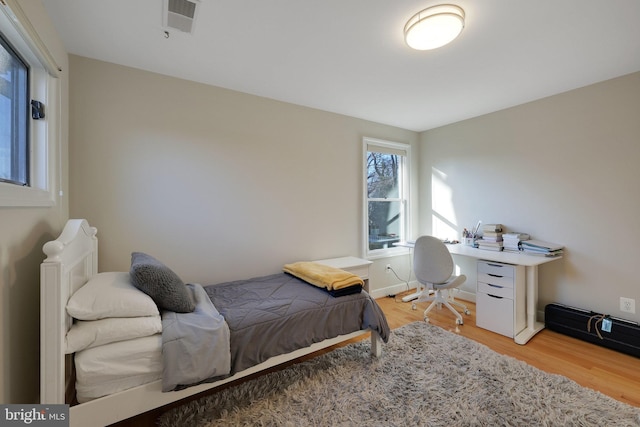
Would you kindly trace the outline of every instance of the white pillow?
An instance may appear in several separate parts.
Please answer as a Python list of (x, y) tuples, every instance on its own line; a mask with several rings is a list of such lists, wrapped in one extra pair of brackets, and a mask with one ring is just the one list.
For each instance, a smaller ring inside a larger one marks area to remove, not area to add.
[(113, 317), (128, 317), (151, 316), (159, 315), (158, 309), (152, 298), (139, 290), (131, 283), (129, 272), (105, 272), (98, 273), (72, 295), (67, 304), (67, 311), (70, 316), (80, 320), (95, 320)]
[(73, 353), (81, 350), (115, 342), (144, 337), (162, 332), (162, 323), (161, 318), (158, 314), (157, 316), (151, 316), (127, 318), (107, 318), (99, 320), (87, 321), (76, 321), (66, 335), (65, 340), (66, 347), (65, 352), (67, 354)]

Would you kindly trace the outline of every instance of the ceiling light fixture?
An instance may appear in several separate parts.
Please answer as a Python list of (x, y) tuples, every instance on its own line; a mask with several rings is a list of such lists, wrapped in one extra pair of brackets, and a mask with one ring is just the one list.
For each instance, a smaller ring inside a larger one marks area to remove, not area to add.
[(453, 41), (461, 32), (464, 27), (464, 23), (465, 14), (463, 9), (455, 5), (447, 4), (443, 4), (427, 8), (417, 13), (410, 18), (404, 28), (405, 42), (412, 48), (418, 50), (427, 50), (439, 48)]

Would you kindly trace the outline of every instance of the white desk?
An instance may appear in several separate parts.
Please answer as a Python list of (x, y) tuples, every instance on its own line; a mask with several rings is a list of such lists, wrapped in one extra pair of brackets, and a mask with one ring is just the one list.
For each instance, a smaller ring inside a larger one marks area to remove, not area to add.
[[(538, 266), (542, 264), (557, 260), (562, 258), (561, 256), (549, 257), (530, 255), (523, 253), (516, 253), (500, 251), (492, 251), (475, 248), (459, 244), (446, 244), (447, 247), (452, 255), (456, 255), (497, 262), (516, 265), (521, 265), (525, 267), (526, 305), (526, 327), (513, 338), (515, 342), (522, 345), (527, 343), (534, 335), (544, 328), (544, 323), (538, 322), (536, 313), (538, 297)], [(400, 242), (395, 245), (413, 248), (413, 243), (407, 242)]]

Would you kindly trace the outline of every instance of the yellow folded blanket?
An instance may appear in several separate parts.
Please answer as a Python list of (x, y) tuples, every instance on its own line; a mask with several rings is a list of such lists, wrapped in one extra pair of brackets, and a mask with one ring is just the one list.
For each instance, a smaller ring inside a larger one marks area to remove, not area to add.
[(329, 290), (336, 290), (355, 285), (364, 285), (363, 280), (358, 276), (341, 269), (336, 268), (313, 262), (298, 262), (284, 265), (283, 270), (288, 273), (318, 287), (325, 288)]

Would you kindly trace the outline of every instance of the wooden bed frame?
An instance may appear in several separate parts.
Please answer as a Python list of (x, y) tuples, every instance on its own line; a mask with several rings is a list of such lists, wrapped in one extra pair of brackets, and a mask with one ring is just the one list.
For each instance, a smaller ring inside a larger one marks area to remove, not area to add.
[[(75, 378), (70, 371), (69, 356), (64, 353), (64, 338), (73, 321), (66, 313), (66, 304), (70, 296), (98, 272), (98, 251), (97, 228), (91, 227), (85, 219), (70, 219), (58, 238), (45, 244), (43, 250), (47, 257), (41, 265), (41, 310), (40, 399), (42, 404), (57, 404), (70, 403), (64, 399), (74, 387)], [(81, 426), (108, 425), (219, 386), (356, 337), (370, 332), (365, 330), (323, 341), (287, 354), (271, 358), (260, 364), (237, 373), (231, 377), (212, 383), (198, 385), (179, 391), (162, 393), (160, 380), (70, 407), (70, 426)], [(378, 358), (381, 353), (381, 339), (377, 332), (371, 331), (371, 354)]]

